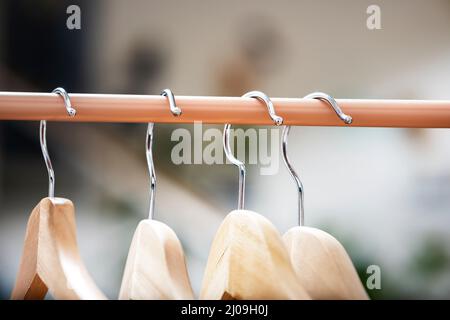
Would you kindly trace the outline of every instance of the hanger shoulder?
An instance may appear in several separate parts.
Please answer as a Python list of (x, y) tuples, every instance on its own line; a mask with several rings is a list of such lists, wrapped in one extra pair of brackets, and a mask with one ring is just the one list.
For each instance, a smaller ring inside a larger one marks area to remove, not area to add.
[(319, 229), (307, 227), (293, 227), (282, 237), (287, 247), (294, 268), (301, 282), (313, 299), (340, 299), (344, 300), (351, 299), (369, 299), (364, 289), (353, 264), (346, 251), (339, 241), (329, 234)]
[[(76, 228), (73, 203), (69, 200), (61, 198), (44, 198), (33, 211), (28, 224), (21, 266), (12, 297), (19, 299), (25, 298), (34, 299), (43, 299), (48, 288), (54, 299), (105, 299), (105, 297), (97, 287), (88, 273), (80, 257), (76, 236)], [(30, 260), (27, 256), (34, 257)], [(29, 279), (34, 279), (30, 283)]]
[(193, 299), (194, 297), (187, 270), (183, 250), (181, 244), (174, 231), (166, 225), (160, 222), (153, 220), (143, 220), (139, 224), (135, 232), (130, 248), (126, 264), (119, 296), (119, 299), (146, 300), (155, 299)]
[(40, 208), (39, 203), (33, 210), (29, 218), (27, 225), (23, 250), (20, 263), (19, 269), (14, 288), (11, 295), (11, 299), (15, 300), (30, 299), (38, 300), (44, 298), (48, 290), (37, 272), (38, 249), (39, 227), (39, 221), (40, 215), (39, 210)]
[(219, 229), (212, 244), (206, 268), (200, 298), (205, 299), (309, 299), (308, 295), (299, 282), (291, 265), (287, 251), (278, 232), (269, 220), (258, 214), (247, 210), (236, 210), (227, 215)]

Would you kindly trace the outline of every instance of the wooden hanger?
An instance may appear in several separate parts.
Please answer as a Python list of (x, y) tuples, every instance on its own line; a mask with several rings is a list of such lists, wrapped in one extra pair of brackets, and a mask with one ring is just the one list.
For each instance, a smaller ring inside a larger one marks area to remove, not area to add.
[[(244, 210), (245, 178), (245, 165), (233, 156), (230, 144), (230, 131), (231, 125), (227, 124), (224, 129), (224, 149), (228, 160), (239, 167), (239, 193), (238, 210), (233, 211), (227, 215), (216, 234), (211, 247), (204, 276), (200, 297), (202, 299), (309, 299), (309, 296), (298, 280), (292, 266), (286, 249), (279, 233), (269, 220), (252, 211)], [(282, 123), (282, 119), (275, 114), (272, 103), (268, 97), (262, 92), (248, 92), (244, 97), (256, 98), (263, 101), (266, 105), (270, 115), (277, 125)]]
[[(135, 232), (129, 251), (118, 299), (146, 300), (155, 299), (193, 299), (194, 297), (187, 270), (182, 246), (174, 231), (169, 227), (161, 222), (153, 220), (155, 189), (156, 191), (156, 177), (154, 168), (152, 152), (153, 131), (154, 123), (149, 123), (147, 131), (146, 148), (147, 161), (151, 179), (150, 192), (150, 201), (149, 218), (140, 222)], [(181, 111), (175, 104), (175, 100), (172, 92), (167, 88), (161, 94), (168, 97), (171, 111), (175, 115), (180, 115)]]
[[(10, 299), (44, 299), (48, 290), (55, 299), (107, 299), (93, 281), (83, 263), (79, 253), (77, 241), (74, 208), (73, 204), (70, 200), (54, 197), (55, 176), (47, 148), (46, 139), (46, 121), (42, 120), (40, 124), (40, 142), (49, 177), (49, 197), (42, 199), (32, 212), (28, 221), (23, 251), (18, 274), (12, 294)], [(68, 94), (63, 88), (57, 88), (52, 92), (60, 95), (64, 101), (67, 112), (71, 116), (75, 116), (76, 110), (72, 108)]]
[(96, 286), (86, 269), (81, 259), (77, 245), (74, 209), (72, 202), (62, 198), (43, 198), (33, 211), (28, 221), (23, 251), (18, 274), (12, 294), (10, 298), (15, 300), (24, 299), (44, 299), (48, 290), (55, 299), (85, 300), (90, 299), (98, 300), (106, 298)]
[[(289, 125), (283, 129), (282, 140), (282, 150), (284, 162), (290, 173), (296, 183), (298, 190), (299, 226), (292, 228), (284, 234), (283, 238), (289, 253), (292, 264), (302, 284), (310, 295), (312, 299), (338, 299), (342, 300), (353, 299), (368, 299), (367, 295), (349, 256), (344, 248), (339, 241), (329, 234), (321, 230), (314, 228), (304, 227), (303, 191), (303, 187), (297, 173), (291, 164), (287, 155), (287, 139), (290, 129)], [(351, 117), (343, 113), (333, 98), (323, 93), (313, 93), (304, 98), (312, 98), (324, 100), (330, 104), (338, 115), (345, 123), (349, 124), (353, 121)]]
[(146, 219), (140, 222), (136, 230), (130, 247), (125, 269), (120, 290), (119, 299), (136, 300), (154, 300), (194, 299), (194, 297), (186, 267), (184, 254), (181, 244), (173, 230), (163, 223), (153, 220)]
[(257, 213), (246, 210), (235, 210), (228, 214), (219, 228), (211, 246), (200, 295), (200, 299), (219, 299), (228, 300), (232, 299), (245, 300), (276, 299), (309, 299), (309, 295), (300, 283), (291, 264), (288, 253), (279, 233), (269, 220)]
[(364, 289), (352, 262), (346, 251), (339, 241), (329, 234), (321, 230), (314, 228), (297, 226), (291, 229), (282, 236), (288, 250), (292, 264), (300, 281), (312, 299), (327, 300), (331, 299), (342, 300), (364, 300), (369, 299)]

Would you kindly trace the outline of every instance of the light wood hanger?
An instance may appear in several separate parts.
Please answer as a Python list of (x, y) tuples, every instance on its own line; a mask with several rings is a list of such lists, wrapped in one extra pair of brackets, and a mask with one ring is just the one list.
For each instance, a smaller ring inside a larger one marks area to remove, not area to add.
[(36, 300), (45, 298), (47, 291), (56, 299), (73, 300), (100, 300), (106, 298), (97, 287), (82, 262), (77, 245), (74, 209), (72, 201), (61, 198), (43, 198), (33, 211), (28, 221), (23, 251), (18, 274), (11, 297), (13, 300), (30, 299)]
[(292, 264), (300, 281), (312, 299), (327, 300), (331, 299), (340, 300), (366, 300), (368, 297), (360, 280), (353, 264), (346, 251), (339, 241), (329, 234), (319, 229), (301, 226), (297, 226), (292, 228), (282, 236), (289, 253)]
[[(156, 185), (156, 177), (154, 168), (152, 152), (153, 131), (154, 123), (149, 123), (147, 131), (146, 148), (147, 161), (151, 179), (150, 192), (150, 201), (149, 218), (140, 222), (135, 232), (129, 251), (118, 299), (144, 300), (177, 299), (193, 299), (194, 297), (187, 270), (182, 246), (174, 231), (169, 227), (161, 222), (153, 220), (154, 204)], [(181, 111), (175, 104), (174, 96), (170, 90), (166, 89), (161, 94), (168, 97), (171, 110), (174, 115), (180, 115)]]
[[(284, 234), (283, 239), (285, 243), (295, 270), (302, 284), (313, 299), (327, 299), (346, 300), (351, 299), (364, 300), (369, 299), (367, 295), (350, 258), (346, 251), (339, 241), (329, 234), (321, 230), (304, 226), (303, 187), (298, 175), (291, 164), (287, 155), (287, 139), (290, 129), (287, 125), (283, 130), (282, 150), (284, 162), (290, 173), (296, 183), (298, 190), (298, 194), (299, 226), (292, 228)], [(351, 117), (343, 113), (333, 98), (323, 93), (314, 93), (304, 97), (308, 99), (318, 99), (323, 100), (329, 103), (336, 113), (347, 125), (353, 121)]]
[[(227, 215), (218, 230), (211, 246), (200, 294), (200, 299), (309, 299), (309, 296), (298, 280), (290, 261), (288, 253), (279, 233), (269, 220), (252, 211), (244, 210), (245, 178), (245, 165), (233, 156), (230, 145), (230, 131), (231, 125), (227, 124), (224, 129), (224, 148), (227, 158), (239, 168), (239, 193), (238, 210), (233, 211)], [(271, 101), (266, 95), (260, 92), (250, 92), (243, 96), (261, 99), (265, 103), (273, 120), (278, 124), (282, 124), (282, 119), (275, 114)]]
[(200, 299), (247, 300), (276, 299), (309, 299), (310, 297), (300, 283), (291, 264), (288, 253), (279, 233), (269, 220), (254, 212), (247, 210), (235, 210), (228, 214), (219, 228), (211, 246), (200, 295)]
[(163, 223), (153, 220), (146, 219), (140, 222), (136, 230), (130, 247), (125, 269), (120, 290), (119, 299), (134, 300), (154, 300), (194, 299), (194, 297), (186, 267), (184, 254), (181, 244), (173, 230)]
[[(18, 274), (12, 294), (10, 299), (44, 299), (48, 290), (55, 299), (106, 299), (102, 292), (98, 289), (84, 265), (80, 256), (77, 241), (74, 208), (73, 204), (70, 200), (54, 197), (54, 190), (55, 178), (46, 143), (46, 121), (40, 121), (40, 141), (42, 151), (49, 175), (49, 197), (42, 199), (32, 212), (28, 221), (23, 251)], [(64, 89), (58, 88), (52, 92), (62, 96), (69, 116), (74, 116), (76, 112), (71, 106), (69, 98)]]

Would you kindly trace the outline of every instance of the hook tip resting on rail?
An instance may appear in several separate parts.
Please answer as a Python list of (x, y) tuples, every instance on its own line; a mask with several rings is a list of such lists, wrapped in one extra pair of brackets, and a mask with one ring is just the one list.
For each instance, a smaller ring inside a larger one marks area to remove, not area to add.
[(72, 107), (69, 95), (68, 94), (65, 89), (61, 87), (56, 87), (52, 92), (52, 93), (59, 94), (64, 100), (65, 106), (68, 113), (70, 117), (74, 117), (76, 114), (76, 109)]
[(284, 120), (283, 119), (282, 117), (278, 116), (274, 116), (274, 118), (272, 118), (275, 122), (276, 126), (278, 126), (282, 125)]
[(182, 114), (182, 110), (176, 105), (175, 98), (173, 93), (170, 88), (169, 90), (168, 88), (163, 90), (162, 89), (161, 94), (162, 96), (166, 96), (168, 98), (169, 102), (170, 109), (173, 115), (175, 116), (179, 116)]
[(344, 113), (337, 103), (335, 99), (329, 95), (325, 93), (321, 92), (315, 92), (303, 97), (306, 99), (318, 99), (327, 102), (333, 109), (338, 116), (344, 123), (348, 125), (352, 124), (353, 120), (354, 119), (350, 116)]
[(243, 95), (242, 97), (251, 98), (255, 98), (265, 103), (269, 113), (269, 115), (276, 125), (277, 126), (279, 126), (283, 124), (284, 119), (276, 114), (275, 109), (271, 100), (267, 95), (260, 91), (250, 91)]

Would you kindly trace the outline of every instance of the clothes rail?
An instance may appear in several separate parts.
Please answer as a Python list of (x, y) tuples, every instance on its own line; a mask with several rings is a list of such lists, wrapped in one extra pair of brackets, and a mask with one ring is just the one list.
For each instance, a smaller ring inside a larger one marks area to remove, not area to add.
[[(70, 98), (77, 111), (76, 117), (69, 117), (62, 105), (61, 99), (57, 94), (46, 93), (0, 92), (0, 120), (40, 120), (86, 122), (129, 122), (192, 123), (199, 120), (204, 123), (229, 124), (273, 125), (273, 121), (268, 117), (266, 108), (256, 99), (236, 97), (216, 97), (176, 96), (177, 105), (183, 110), (183, 114), (175, 118), (170, 112), (167, 106), (167, 98), (157, 95), (85, 94), (70, 94)], [(352, 116), (353, 120), (351, 126), (364, 127), (444, 128), (450, 128), (450, 100), (381, 100), (337, 99), (338, 104), (344, 112)], [(277, 113), (284, 118), (284, 125), (321, 126), (346, 126), (336, 115), (325, 102), (315, 99), (286, 98), (272, 98)]]

